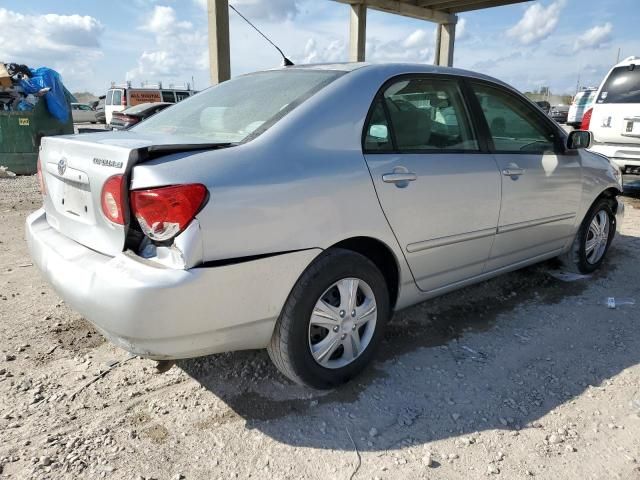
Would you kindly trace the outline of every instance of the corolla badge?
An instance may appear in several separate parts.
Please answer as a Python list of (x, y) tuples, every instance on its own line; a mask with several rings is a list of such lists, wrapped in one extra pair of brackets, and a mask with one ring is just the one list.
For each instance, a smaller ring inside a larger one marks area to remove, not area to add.
[(59, 175), (63, 176), (65, 174), (67, 167), (67, 159), (63, 157), (63, 158), (60, 159), (57, 165), (57, 168)]

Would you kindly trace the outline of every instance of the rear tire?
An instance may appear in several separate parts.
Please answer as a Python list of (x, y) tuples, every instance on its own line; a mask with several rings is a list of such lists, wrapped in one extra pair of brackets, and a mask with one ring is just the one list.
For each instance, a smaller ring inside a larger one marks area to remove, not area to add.
[(576, 273), (585, 274), (591, 273), (598, 269), (602, 264), (615, 235), (616, 229), (616, 219), (613, 209), (613, 202), (606, 198), (599, 198), (591, 207), (585, 217), (577, 233), (569, 251), (559, 258), (566, 270)]
[(304, 271), (291, 292), (278, 319), (271, 341), (267, 349), (270, 357), (275, 365), (283, 374), (296, 383), (318, 389), (331, 388), (346, 382), (361, 372), (370, 362), (381, 340), (383, 331), (390, 314), (389, 292), (383, 275), (369, 259), (357, 253), (342, 249), (332, 249), (323, 253)]

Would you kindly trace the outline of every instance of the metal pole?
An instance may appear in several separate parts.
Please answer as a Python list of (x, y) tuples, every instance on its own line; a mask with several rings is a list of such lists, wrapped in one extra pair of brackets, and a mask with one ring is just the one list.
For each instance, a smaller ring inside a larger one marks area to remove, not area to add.
[(211, 80), (212, 84), (220, 83), (230, 79), (231, 74), (230, 61), (229, 11), (228, 0), (208, 0), (209, 47), (210, 68)]

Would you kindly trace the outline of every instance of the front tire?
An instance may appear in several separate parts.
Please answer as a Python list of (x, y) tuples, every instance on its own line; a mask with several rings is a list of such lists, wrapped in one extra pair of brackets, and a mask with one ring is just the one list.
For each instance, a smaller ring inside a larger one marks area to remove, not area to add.
[(568, 270), (576, 273), (587, 274), (591, 273), (598, 269), (602, 264), (615, 235), (616, 229), (616, 219), (613, 209), (612, 200), (605, 198), (599, 198), (592, 206), (585, 217), (577, 233), (570, 250), (560, 258), (564, 266)]
[(384, 327), (390, 314), (389, 292), (383, 275), (369, 259), (352, 251), (340, 249), (331, 249), (320, 255), (302, 274), (289, 296), (277, 322), (268, 350), (269, 356), (280, 371), (294, 382), (317, 389), (331, 388), (346, 382), (362, 371), (370, 362), (381, 340)]

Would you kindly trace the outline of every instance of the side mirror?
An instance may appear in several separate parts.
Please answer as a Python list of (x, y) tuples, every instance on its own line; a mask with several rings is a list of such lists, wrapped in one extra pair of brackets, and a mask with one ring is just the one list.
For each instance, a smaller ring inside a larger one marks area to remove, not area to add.
[(582, 130), (575, 130), (570, 132), (568, 137), (567, 144), (567, 148), (572, 150), (579, 149), (585, 149), (590, 147), (592, 142), (592, 134), (590, 131)]
[(387, 141), (388, 139), (388, 126), (379, 124), (374, 124), (369, 127), (369, 136), (374, 138), (378, 140)]

